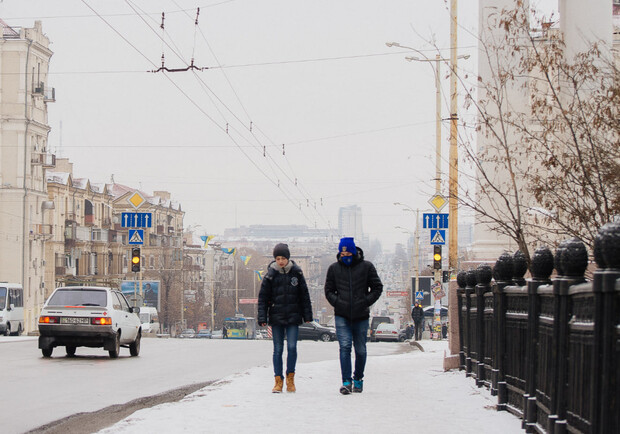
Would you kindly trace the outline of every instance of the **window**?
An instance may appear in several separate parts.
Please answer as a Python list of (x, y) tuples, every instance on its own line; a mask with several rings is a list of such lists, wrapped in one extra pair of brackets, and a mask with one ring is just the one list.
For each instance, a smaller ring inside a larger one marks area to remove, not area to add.
[(154, 269), (155, 267), (155, 260), (154, 255), (150, 255), (149, 260), (149, 267), (150, 269)]
[(113, 308), (117, 310), (119, 310), (122, 308), (121, 299), (118, 293), (114, 292), (112, 295), (113, 303)]
[(122, 310), (130, 312), (130, 307), (128, 303), (123, 295), (119, 293), (117, 293), (118, 298), (120, 299)]
[(55, 292), (50, 299), (48, 303), (49, 306), (98, 306), (105, 307), (107, 304), (107, 292), (104, 290), (99, 290), (79, 288), (77, 289), (62, 289)]

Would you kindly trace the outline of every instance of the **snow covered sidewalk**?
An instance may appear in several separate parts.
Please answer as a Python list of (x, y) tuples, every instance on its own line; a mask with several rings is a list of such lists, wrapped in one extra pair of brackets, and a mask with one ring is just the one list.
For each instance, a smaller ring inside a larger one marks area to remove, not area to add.
[(111, 433), (183, 432), (192, 433), (255, 433), (289, 432), (314, 434), (331, 432), (344, 433), (506, 433), (521, 433), (520, 420), (508, 413), (495, 411), (496, 399), (485, 388), (480, 389), (461, 371), (444, 372), (442, 368), (443, 353), (447, 348), (447, 342), (422, 341), (425, 353), (418, 350), (396, 355), (368, 357), (363, 394), (339, 395), (340, 377), (338, 360), (309, 363), (298, 363), (296, 373), (297, 393), (272, 394), (273, 374), (270, 364), (230, 376), (179, 401), (141, 410), (100, 433)]

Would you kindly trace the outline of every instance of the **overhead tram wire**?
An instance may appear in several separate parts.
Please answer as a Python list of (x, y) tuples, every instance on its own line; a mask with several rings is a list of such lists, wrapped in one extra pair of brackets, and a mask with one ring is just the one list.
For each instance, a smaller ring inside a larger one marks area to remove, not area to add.
[[(292, 205), (297, 208), (297, 205), (293, 199), (281, 189), (279, 187), (279, 182), (274, 181), (263, 169), (259, 167), (257, 163), (246, 153), (236, 140), (229, 135), (229, 139), (230, 139), (244, 155), (256, 168), (267, 179), (282, 192)], [(223, 132), (227, 130), (220, 125), (207, 113), (170, 77), (166, 73), (162, 74), (202, 113), (218, 128)], [(113, 26), (84, 0), (80, 0), (91, 10), (119, 36), (150, 63), (155, 66), (155, 64), (140, 50), (126, 38)], [(310, 222), (313, 221), (300, 209), (302, 215)], [(229, 111), (228, 107), (224, 105)]]
[[(286, 172), (271, 155), (266, 152), (266, 146), (262, 145), (263, 149), (263, 154), (265, 157), (269, 157), (278, 168), (298, 190), (306, 201), (308, 203), (312, 197), (308, 190), (304, 188), (302, 189), (299, 179), (290, 163), (290, 160), (285, 156), (287, 163), (292, 174), (292, 178)], [(257, 142), (259, 146), (262, 144), (253, 132), (252, 127), (253, 121), (237, 92), (224, 70), (220, 69), (223, 75), (250, 123), (249, 131)], [(203, 39), (210, 51), (218, 66), (221, 67), (221, 64), (218, 58), (201, 28), (197, 26)], [(321, 218), (329, 224), (329, 222), (316, 208), (317, 199), (311, 199), (314, 203), (314, 208), (320, 218)], [(271, 142), (276, 147), (275, 143), (265, 133), (265, 132), (259, 129), (265, 138)], [(174, 0), (172, 0), (177, 7), (181, 6)], [(191, 18), (191, 16), (186, 11), (185, 15)], [(201, 81), (203, 80), (197, 76), (196, 77)], [(266, 161), (271, 165), (269, 160)], [(237, 116), (237, 120), (241, 121)], [(196, 25), (198, 24), (196, 20)]]
[[(310, 201), (311, 196), (307, 190), (305, 192), (301, 189), (298, 181), (299, 177), (295, 175), (294, 171), (288, 160), (287, 160), (293, 176), (289, 176), (286, 172), (271, 155), (266, 152), (266, 146), (261, 143), (252, 130), (252, 119), (227, 75), (223, 70), (221, 70), (223, 75), (250, 123), (249, 127), (218, 97), (194, 71), (196, 79), (202, 83), (206, 89), (209, 89), (218, 100), (250, 133), (256, 141), (258, 145), (263, 151), (263, 156), (268, 158), (266, 161), (269, 165), (272, 171), (277, 172), (273, 167), (272, 162), (279, 170), (298, 190), (302, 194), (303, 198), (306, 202)], [(217, 64), (221, 66), (220, 62), (201, 28), (199, 26), (196, 18), (195, 25), (195, 29), (198, 28), (204, 41), (209, 49)], [(238, 129), (231, 125), (230, 128), (234, 130), (247, 141)], [(263, 132), (262, 133), (270, 142), (274, 142)], [(316, 211), (316, 199), (311, 200), (315, 204), (314, 208)], [(185, 15), (191, 19), (191, 16), (186, 11)], [(180, 6), (173, 0), (173, 2), (178, 8)], [(318, 216), (326, 220), (322, 215)], [(195, 48), (195, 38), (194, 40), (194, 50)], [(278, 187), (282, 188), (282, 184)]]
[[(181, 50), (171, 37), (170, 42), (172, 46), (166, 42), (165, 37), (164, 14), (162, 11), (162, 21), (160, 27), (163, 31), (161, 37), (156, 30), (144, 19), (142, 15), (149, 17), (153, 21), (156, 26), (158, 22), (142, 9), (138, 6), (132, 3), (131, 0), (125, 0), (128, 5), (133, 9), (135, 13), (156, 36), (162, 40), (162, 59), (164, 55), (164, 45), (168, 47), (172, 53), (176, 55), (180, 61), (189, 66), (181, 54)], [(222, 118), (224, 123), (228, 124), (227, 120), (209, 93), (205, 91), (203, 90), (211, 102)], [(135, 9), (139, 9), (140, 13)], [(191, 71), (195, 74), (197, 72)]]

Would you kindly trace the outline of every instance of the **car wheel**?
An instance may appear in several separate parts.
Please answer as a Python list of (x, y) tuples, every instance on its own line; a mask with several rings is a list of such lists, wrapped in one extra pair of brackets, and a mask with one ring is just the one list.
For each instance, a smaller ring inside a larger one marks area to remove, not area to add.
[(22, 327), (21, 322), (18, 326), (17, 334), (15, 335), (19, 336), (21, 335), (23, 330)]
[(42, 349), (42, 353), (43, 357), (47, 358), (51, 357), (53, 350), (53, 348), (49, 348), (45, 349)]
[(4, 336), (10, 336), (11, 332), (10, 331), (10, 324), (8, 321), (7, 324), (4, 334)]
[(329, 342), (331, 339), (330, 335), (326, 333), (323, 333), (320, 337), (320, 339), (324, 342)]
[(130, 355), (134, 357), (138, 356), (140, 351), (141, 339), (141, 333), (138, 333), (134, 342), (130, 344), (129, 348), (130, 350)]
[(76, 347), (74, 346), (66, 346), (66, 353), (68, 357), (71, 357), (75, 356), (76, 351)]
[(109, 357), (112, 358), (118, 358), (120, 351), (120, 336), (118, 333), (115, 335), (114, 342), (114, 350), (109, 350)]

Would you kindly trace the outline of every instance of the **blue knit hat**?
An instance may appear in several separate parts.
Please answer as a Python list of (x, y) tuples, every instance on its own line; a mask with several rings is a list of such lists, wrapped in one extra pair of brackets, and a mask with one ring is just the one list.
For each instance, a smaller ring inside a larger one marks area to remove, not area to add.
[(339, 252), (341, 253), (345, 251), (349, 252), (353, 255), (355, 256), (357, 254), (357, 250), (355, 245), (354, 238), (350, 237), (343, 237), (345, 238), (341, 238), (339, 245)]

